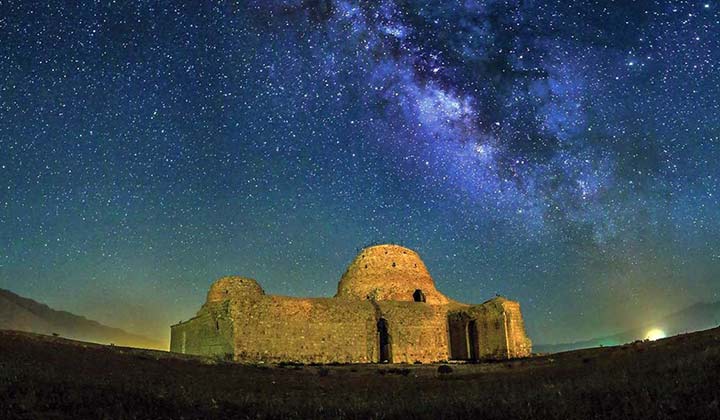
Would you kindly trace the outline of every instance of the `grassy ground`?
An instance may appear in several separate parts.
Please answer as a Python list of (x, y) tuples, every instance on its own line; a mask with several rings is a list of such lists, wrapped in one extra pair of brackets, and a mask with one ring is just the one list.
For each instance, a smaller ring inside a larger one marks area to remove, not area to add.
[(249, 418), (394, 418), (573, 419), (666, 419), (673, 418), (720, 419), (720, 328), (656, 341), (609, 348), (585, 350), (509, 362), (451, 366), (452, 373), (438, 374), (438, 365), (348, 365), (344, 366), (254, 365), (228, 364), (207, 359), (175, 355), (169, 353), (103, 346), (17, 332), (0, 331), (0, 419), (105, 418)]

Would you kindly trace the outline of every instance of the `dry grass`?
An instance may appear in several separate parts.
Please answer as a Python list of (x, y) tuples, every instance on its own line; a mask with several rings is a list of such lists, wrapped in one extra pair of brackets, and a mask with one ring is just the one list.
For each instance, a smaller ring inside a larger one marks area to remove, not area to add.
[(452, 372), (440, 374), (437, 365), (377, 365), (311, 366), (296, 364), (248, 366), (158, 352), (85, 344), (61, 339), (14, 332), (0, 332), (0, 418), (174, 418), (383, 418), (584, 419), (654, 419), (677, 418), (720, 419), (720, 328), (655, 342), (573, 352), (510, 362), (452, 366)]

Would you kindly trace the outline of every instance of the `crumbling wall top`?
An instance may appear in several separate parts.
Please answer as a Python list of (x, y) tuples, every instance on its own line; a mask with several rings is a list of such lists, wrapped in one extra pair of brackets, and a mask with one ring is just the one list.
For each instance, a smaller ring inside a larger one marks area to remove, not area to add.
[(211, 303), (218, 302), (232, 298), (256, 298), (264, 295), (264, 291), (254, 279), (237, 276), (227, 276), (219, 279), (212, 284), (207, 296), (207, 303)]

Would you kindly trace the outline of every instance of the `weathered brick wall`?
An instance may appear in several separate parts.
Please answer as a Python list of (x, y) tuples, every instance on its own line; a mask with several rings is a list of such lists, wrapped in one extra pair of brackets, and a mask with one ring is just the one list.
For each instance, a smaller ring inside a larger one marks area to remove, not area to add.
[(417, 361), (425, 363), (435, 362), (449, 359), (449, 350), (447, 326), (447, 306), (431, 305), (426, 303), (382, 301), (378, 303), (383, 318), (387, 320), (391, 339), (392, 361), (396, 363), (413, 363)]
[(203, 355), (211, 355), (223, 357), (230, 357), (234, 354), (233, 339), (233, 322), (228, 315), (227, 304), (207, 305), (201, 309), (196, 317), (188, 321), (171, 327), (171, 351), (181, 353)]
[(397, 301), (414, 301), (413, 295), (416, 290), (422, 290), (428, 304), (447, 304), (450, 300), (437, 290), (431, 277), (426, 267), (417, 253), (407, 248), (395, 245), (380, 245), (364, 249), (352, 262), (341, 279), (338, 288), (337, 297), (364, 299), (370, 298), (380, 301), (390, 300)]
[(532, 344), (530, 339), (526, 334), (519, 302), (509, 301), (503, 302), (506, 316), (506, 328), (508, 339), (508, 353), (509, 357), (514, 358), (525, 357), (530, 356)]
[(525, 332), (519, 303), (499, 297), (479, 305), (474, 305), (467, 311), (471, 318), (476, 320), (478, 343), (478, 358), (483, 359), (504, 359), (530, 356), (531, 350), (531, 342)]
[(275, 296), (267, 296), (257, 301), (245, 303), (239, 302), (233, 305), (232, 313), (235, 320), (235, 341), (236, 359), (244, 361), (292, 361), (325, 363), (330, 362), (364, 363), (376, 361), (378, 350), (375, 314), (373, 306), (367, 301), (347, 301), (329, 298), (304, 299)]
[(377, 302), (379, 312), (374, 309), (372, 302), (331, 298), (307, 299), (273, 296), (267, 296), (257, 301), (246, 303), (236, 302), (231, 311), (235, 327), (235, 348), (237, 360), (274, 362), (283, 361), (316, 362), (320, 363), (335, 362), (362, 363), (377, 362), (379, 358), (379, 344), (377, 332), (377, 319), (381, 317), (387, 320), (391, 344), (392, 361), (397, 363), (432, 362), (449, 359), (447, 327), (447, 307), (413, 302)]
[(453, 314), (449, 316), (448, 323), (449, 347), (449, 355), (448, 360), (452, 359), (457, 360), (466, 360), (470, 359), (470, 351), (467, 336), (468, 320), (460, 315), (456, 316)]
[(504, 359), (508, 358), (508, 346), (507, 341), (506, 326), (502, 309), (499, 305), (493, 305), (485, 304), (474, 307), (470, 312), (471, 316), (476, 320), (478, 343), (478, 359)]
[(449, 359), (458, 360), (473, 360), (477, 359), (480, 351), (477, 333), (479, 329), (477, 323), (477, 319), (472, 317), (467, 311), (472, 308), (470, 306), (452, 308), (448, 313)]
[[(331, 362), (363, 363), (379, 361), (379, 345), (376, 320), (383, 318), (387, 321), (392, 357), (394, 363), (434, 362), (451, 359), (449, 336), (449, 311), (462, 315), (464, 335), (467, 323), (474, 320), (476, 341), (466, 344), (473, 347), (472, 355), (480, 359), (505, 359), (511, 357), (523, 357), (530, 354), (530, 342), (525, 333), (518, 303), (499, 298), (480, 305), (430, 305), (426, 303), (385, 301), (375, 302), (350, 299), (327, 298), (307, 299), (263, 295), (252, 299), (232, 299), (205, 304), (196, 318), (172, 327), (171, 350), (186, 353), (224, 356), (231, 353), (238, 361), (265, 361), (269, 362), (290, 361), (326, 363)], [(465, 346), (466, 341), (459, 341), (456, 346)], [(469, 353), (460, 358), (472, 358)]]
[(238, 276), (226, 276), (215, 281), (211, 286), (208, 292), (206, 302), (209, 303), (221, 302), (227, 300), (240, 300), (255, 299), (264, 295), (264, 291), (254, 279)]
[(253, 301), (261, 298), (265, 295), (262, 289), (255, 280), (238, 276), (227, 276), (219, 279), (213, 283), (209, 290), (206, 302), (194, 318), (171, 327), (171, 351), (188, 354), (211, 355), (225, 357), (231, 357), (235, 353), (234, 344), (234, 321), (231, 316), (230, 309), (234, 301)]
[[(207, 300), (195, 318), (171, 327), (171, 351), (187, 353), (224, 356), (229, 354), (239, 361), (347, 362), (352, 363), (377, 362), (380, 358), (378, 319), (386, 320), (392, 361), (397, 363), (432, 362), (451, 359), (451, 346), (465, 349), (452, 355), (462, 359), (499, 359), (528, 356), (532, 345), (525, 332), (519, 304), (500, 297), (495, 298), (481, 305), (467, 305), (448, 299), (435, 289), (434, 283), (421, 259), (414, 251), (396, 245), (382, 245), (365, 249), (355, 259), (341, 280), (336, 297), (307, 299), (265, 295), (256, 280), (238, 276), (224, 277), (216, 281), (209, 290)], [(426, 302), (414, 302), (413, 295), (417, 288), (426, 296)], [(453, 326), (453, 343), (450, 342), (449, 325)]]

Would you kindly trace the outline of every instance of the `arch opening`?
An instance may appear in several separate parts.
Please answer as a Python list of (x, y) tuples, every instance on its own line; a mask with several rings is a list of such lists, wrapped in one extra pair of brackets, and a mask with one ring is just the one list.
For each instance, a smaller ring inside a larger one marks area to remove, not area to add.
[(468, 346), (468, 356), (469, 360), (478, 360), (478, 333), (477, 324), (475, 320), (471, 320), (468, 324), (467, 328)]
[(382, 363), (391, 363), (392, 359), (390, 337), (387, 321), (383, 318), (380, 318), (377, 323), (377, 328), (379, 348), (379, 357), (378, 361)]
[(469, 361), (478, 360), (479, 356), (478, 331), (476, 320), (470, 320), (465, 317), (450, 317), (448, 324), (449, 332), (450, 360), (465, 360)]
[(468, 349), (466, 336), (466, 321), (461, 319), (449, 318), (449, 333), (450, 355), (450, 360), (467, 360), (468, 356), (467, 349)]
[(416, 289), (414, 293), (413, 294), (413, 298), (415, 302), (426, 302), (426, 297), (424, 293), (423, 293), (421, 289)]

